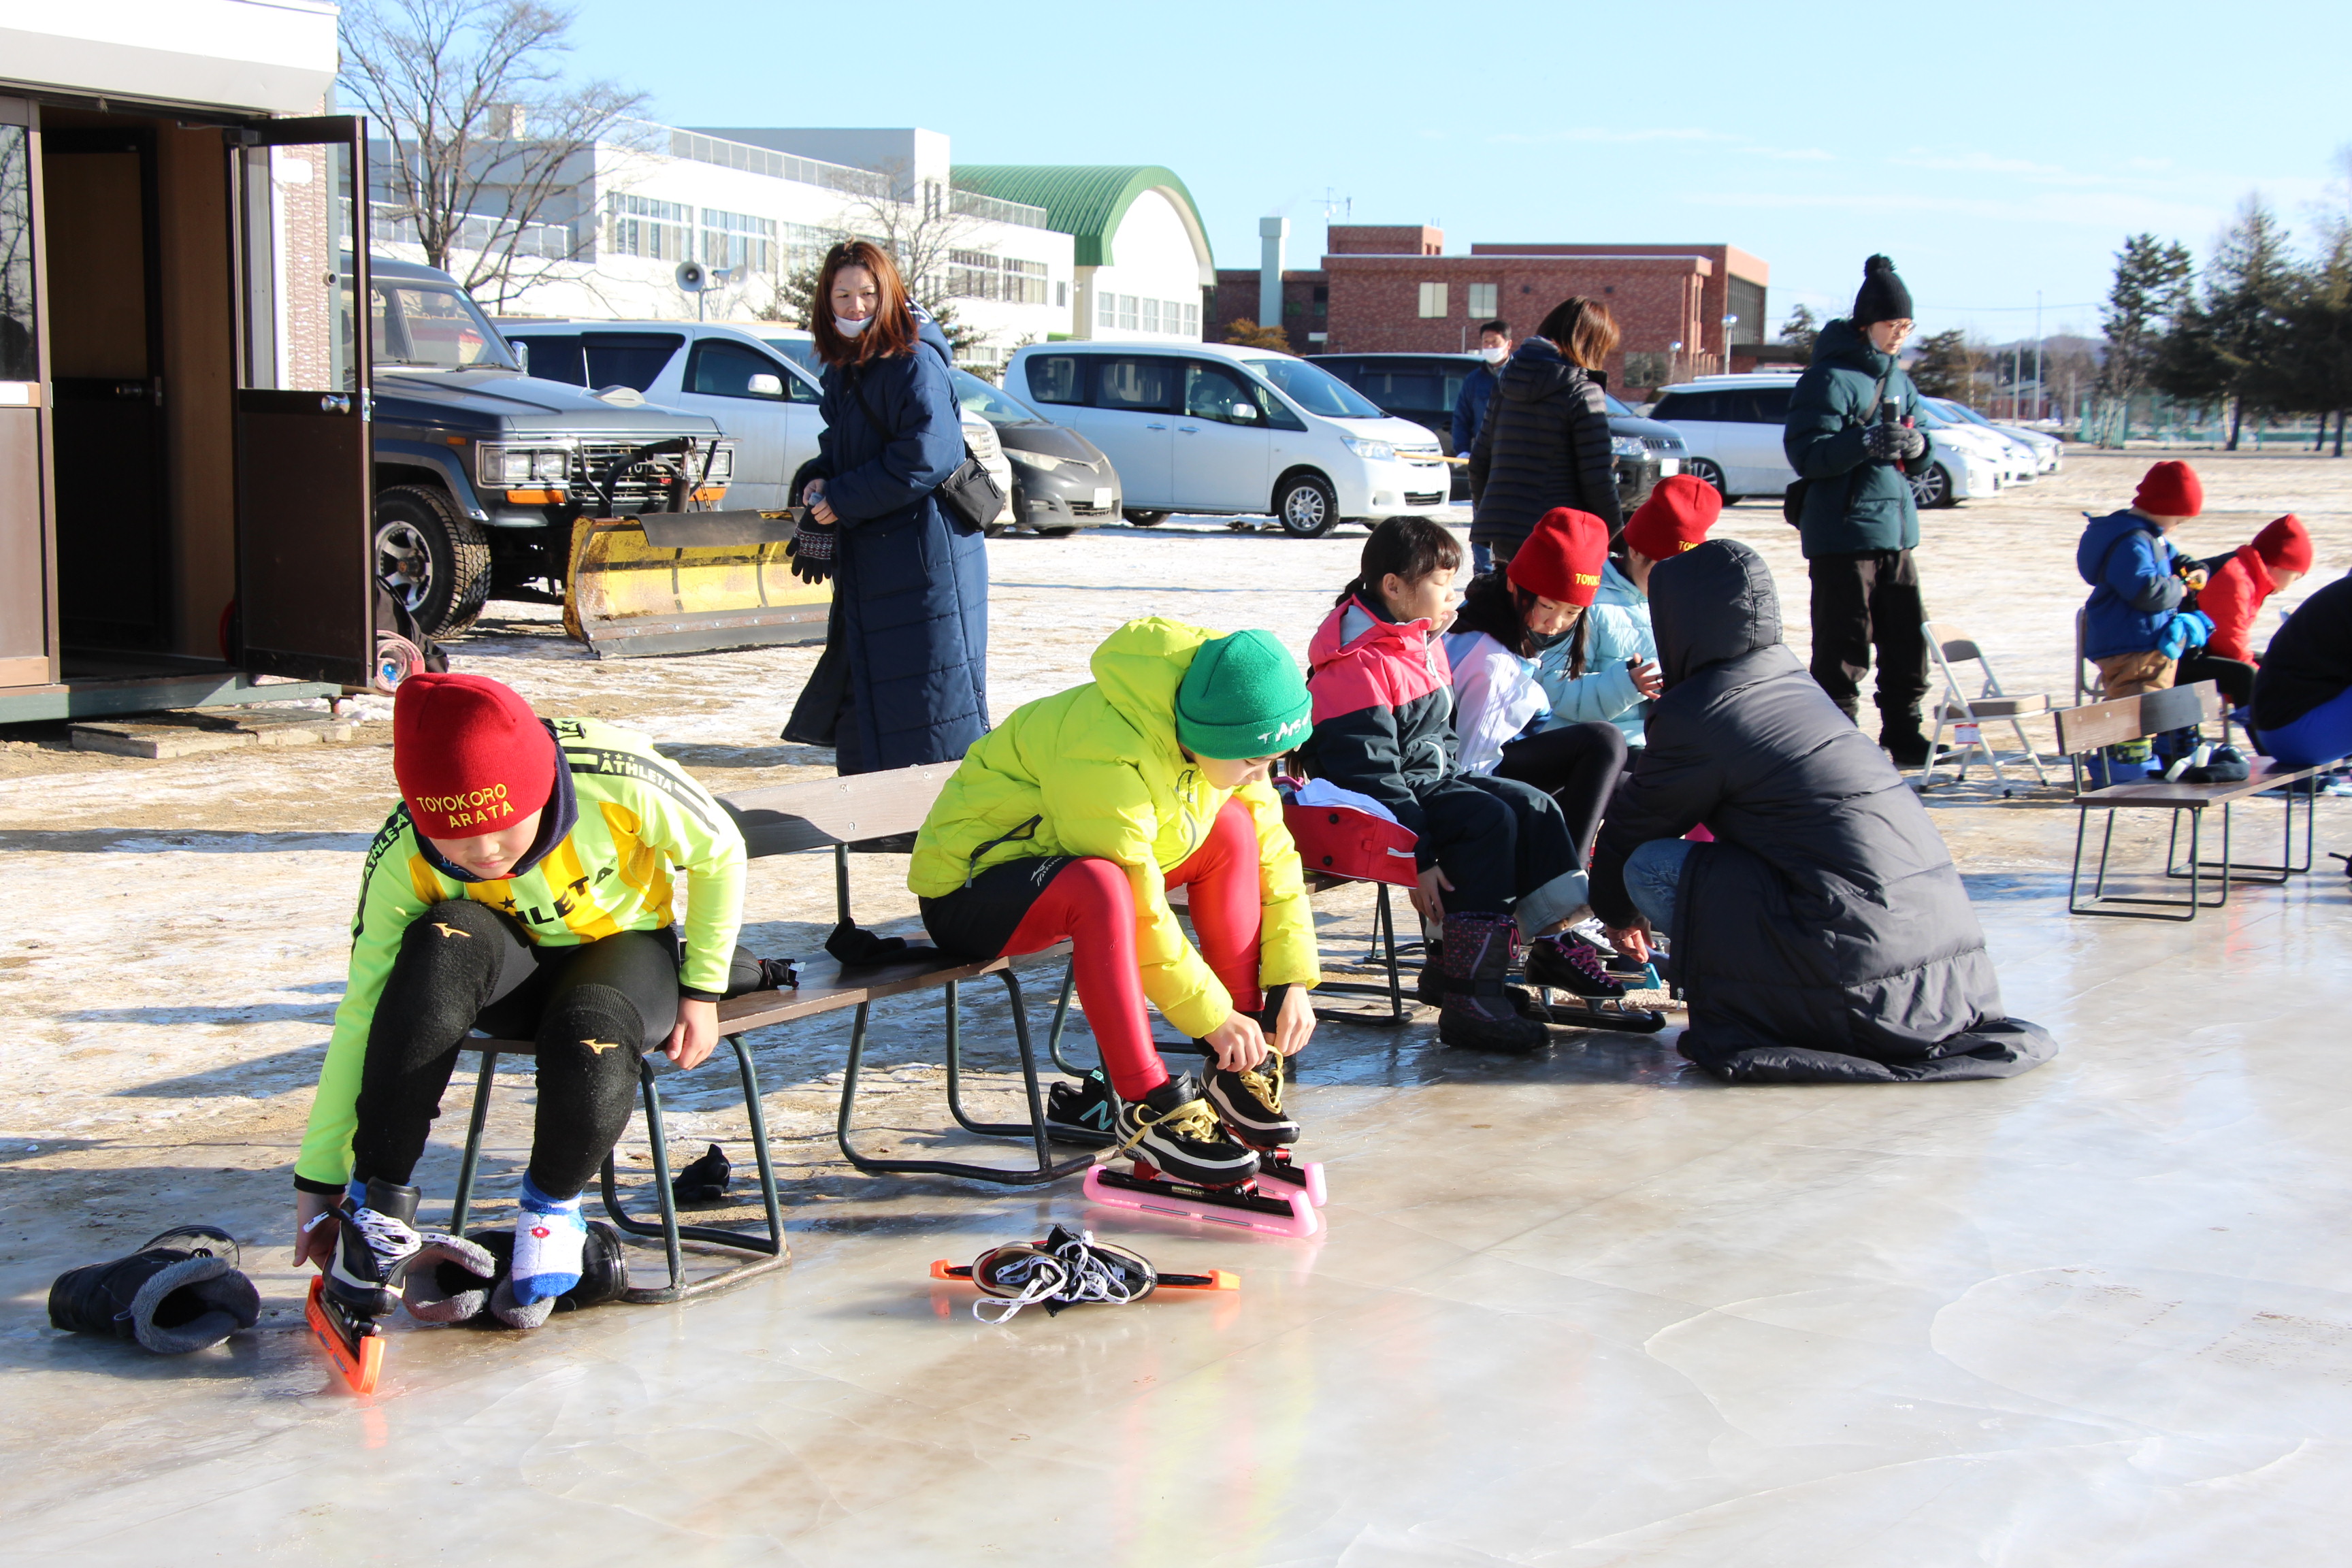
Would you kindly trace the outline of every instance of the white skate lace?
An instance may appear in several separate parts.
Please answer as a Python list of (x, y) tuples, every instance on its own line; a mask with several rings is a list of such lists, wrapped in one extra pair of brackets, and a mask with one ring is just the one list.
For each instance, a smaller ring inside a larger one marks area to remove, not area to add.
[(400, 1219), (362, 1205), (351, 1215), (350, 1222), (358, 1229), (382, 1279), (390, 1282), (396, 1268), (417, 1252), (422, 1244), (419, 1233)]
[[(982, 1323), (998, 1324), (1008, 1321), (1026, 1307), (1046, 1301), (1129, 1303), (1135, 1296), (1123, 1270), (1094, 1254), (1091, 1231), (1049, 1253), (1039, 1254), (1012, 1266), (1005, 1272), (1026, 1266), (1030, 1273), (1020, 1295), (1007, 1298), (983, 1297), (972, 1304), (973, 1316)], [(993, 1318), (984, 1310), (992, 1306), (1000, 1309)]]

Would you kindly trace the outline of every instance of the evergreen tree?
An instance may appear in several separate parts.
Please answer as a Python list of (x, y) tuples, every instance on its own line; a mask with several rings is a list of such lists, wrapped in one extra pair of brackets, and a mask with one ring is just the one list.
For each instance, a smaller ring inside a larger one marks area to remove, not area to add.
[(1968, 343), (1964, 331), (1954, 329), (1921, 339), (1909, 374), (1914, 385), (1923, 395), (1971, 400), (1975, 377), (1980, 361), (1979, 353)]
[(2101, 317), (2107, 347), (2099, 388), (2109, 403), (2102, 424), (2115, 431), (2111, 437), (2103, 427), (2101, 444), (2120, 445), (2128, 428), (2129, 399), (2152, 382), (2161, 363), (2165, 326), (2182, 313), (2193, 271), (2189, 252), (2179, 243), (2160, 241), (2151, 233), (2128, 237), (2117, 257), (2113, 284)]
[(1781, 341), (1796, 348), (1810, 361), (1817, 340), (1820, 322), (1809, 307), (1801, 303), (1793, 306), (1778, 336)]
[(2168, 336), (2154, 380), (2170, 395), (2190, 401), (2227, 400), (2231, 407), (2227, 449), (2237, 450), (2248, 406), (2278, 406), (2261, 396), (2262, 389), (2277, 380), (2269, 363), (2282, 349), (2280, 310), (2294, 272), (2284, 226), (2258, 193), (2246, 197), (2234, 222), (2220, 237), (2205, 277), (2201, 300), (2184, 297)]
[(2337, 225), (2329, 238), (2327, 251), (2315, 265), (2292, 274), (2282, 289), (2273, 349), (2259, 364), (2250, 389), (2264, 406), (2318, 410), (2324, 437), (2326, 417), (2332, 411), (2337, 420), (2334, 456), (2344, 456), (2346, 412), (2352, 407), (2352, 226)]

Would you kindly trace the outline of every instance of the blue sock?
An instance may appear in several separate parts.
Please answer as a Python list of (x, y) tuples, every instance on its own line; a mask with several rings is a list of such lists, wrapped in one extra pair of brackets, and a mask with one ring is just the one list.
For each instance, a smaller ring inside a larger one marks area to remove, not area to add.
[(353, 1210), (365, 1205), (367, 1195), (365, 1181), (353, 1174), (347, 1183), (346, 1195)]
[(511, 1289), (515, 1301), (526, 1305), (560, 1297), (580, 1282), (586, 1234), (578, 1195), (560, 1200), (546, 1196), (526, 1173), (520, 1208), (515, 1226)]

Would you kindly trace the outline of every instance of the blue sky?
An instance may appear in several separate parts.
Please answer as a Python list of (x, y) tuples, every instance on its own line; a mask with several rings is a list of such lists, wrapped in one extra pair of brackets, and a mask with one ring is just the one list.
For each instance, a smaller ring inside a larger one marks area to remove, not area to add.
[(1454, 253), (1475, 240), (1735, 244), (1770, 262), (1775, 322), (1798, 300), (1842, 314), (1871, 250), (1892, 254), (1911, 286), (1925, 331), (1962, 325), (1995, 341), (2031, 334), (2038, 289), (2047, 331), (2092, 331), (2122, 237), (2145, 228), (2188, 242), (2201, 258), (2244, 195), (2258, 188), (2305, 234), (2323, 203), (2345, 204), (2334, 154), (2352, 139), (2352, 5), (2237, 11), (2214, 5), (1678, 4), (1619, 7), (1493, 0), (1452, 7), (1406, 4), (1048, 6), (911, 2), (858, 9), (715, 0), (649, 10), (640, 0), (583, 0), (575, 68), (647, 90), (656, 118), (675, 124), (920, 125), (950, 133), (959, 162), (1165, 163), (1182, 175), (1201, 205), (1221, 266), (1255, 266), (1261, 214), (1292, 217), (1291, 266), (1316, 264), (1329, 194), (1356, 222), (1437, 224)]

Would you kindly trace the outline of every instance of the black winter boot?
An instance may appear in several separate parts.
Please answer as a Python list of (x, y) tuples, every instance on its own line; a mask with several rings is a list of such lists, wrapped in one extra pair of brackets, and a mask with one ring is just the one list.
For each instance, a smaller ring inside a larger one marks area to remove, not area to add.
[(1926, 766), (1932, 753), (1929, 741), (1923, 731), (1923, 721), (1919, 710), (1914, 710), (1904, 715), (1883, 713), (1879, 742), (1898, 769), (1915, 769)]
[(56, 1329), (136, 1340), (143, 1348), (159, 1354), (179, 1354), (206, 1348), (257, 1322), (259, 1311), (257, 1289), (238, 1269), (239, 1247), (224, 1230), (200, 1224), (176, 1227), (150, 1240), (133, 1256), (70, 1269), (54, 1282), (48, 1300), (49, 1319)]
[(1449, 914), (1445, 921), (1444, 961), (1448, 991), (1440, 1015), (1439, 1037), (1447, 1046), (1524, 1053), (1542, 1047), (1549, 1038), (1545, 1025), (1519, 1015), (1507, 993), (1507, 982), (1518, 964), (1518, 931), (1513, 917), (1495, 914)]
[[(617, 1230), (603, 1220), (587, 1220), (580, 1283), (553, 1300), (551, 1312), (571, 1312), (618, 1300), (628, 1286), (628, 1276), (624, 1240)], [(503, 1292), (507, 1312), (516, 1311), (509, 1289), (514, 1236), (510, 1226), (472, 1232), (465, 1240), (489, 1256), (496, 1270), (484, 1293), (494, 1304)], [(475, 1326), (488, 1328), (520, 1326), (504, 1321), (499, 1311), (492, 1309), (465, 1321)]]
[[(1421, 971), (1416, 983), (1416, 1000), (1425, 1006), (1443, 1007), (1447, 984), (1443, 966), (1443, 942), (1431, 942), (1428, 946), (1431, 956)], [(1506, 993), (1518, 1016), (1540, 1024), (1552, 1022), (1549, 1011), (1529, 988), (1508, 984)]]

